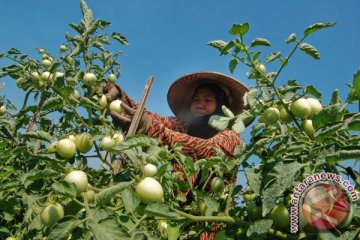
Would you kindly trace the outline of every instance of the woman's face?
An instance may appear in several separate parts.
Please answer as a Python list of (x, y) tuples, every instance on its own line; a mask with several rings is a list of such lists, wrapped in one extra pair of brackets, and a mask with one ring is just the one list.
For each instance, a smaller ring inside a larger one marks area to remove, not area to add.
[(209, 115), (215, 112), (217, 105), (215, 94), (210, 89), (206, 88), (200, 88), (195, 92), (190, 108), (191, 112), (194, 116), (201, 117), (207, 115)]

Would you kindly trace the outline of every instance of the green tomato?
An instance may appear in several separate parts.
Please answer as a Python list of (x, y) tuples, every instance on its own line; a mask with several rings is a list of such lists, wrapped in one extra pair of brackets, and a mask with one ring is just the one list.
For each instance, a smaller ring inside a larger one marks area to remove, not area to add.
[(54, 78), (56, 79), (62, 77), (64, 77), (64, 73), (60, 72), (56, 72)]
[(46, 82), (46, 81), (51, 80), (52, 74), (50, 72), (46, 71), (41, 74), (41, 79)]
[(168, 223), (166, 221), (162, 220), (160, 220), (158, 224), (158, 229), (160, 233), (161, 237), (161, 238), (166, 239), (168, 238)]
[(63, 206), (58, 203), (54, 203), (56, 204), (49, 204), (43, 208), (43, 209), (40, 215), (41, 222), (47, 227), (51, 227), (59, 220), (64, 217), (64, 211)]
[(211, 182), (211, 188), (212, 192), (217, 193), (221, 192), (224, 188), (224, 180), (222, 178), (218, 177), (214, 177)]
[(56, 147), (58, 143), (58, 141), (56, 141), (52, 143), (48, 146), (47, 152), (48, 150), (48, 153), (55, 153), (57, 151), (56, 148)]
[(288, 209), (283, 205), (285, 204), (279, 203), (281, 204), (276, 204), (267, 217), (273, 220), (273, 226), (279, 229), (285, 228), (289, 225), (290, 221), (290, 215)]
[(32, 72), (31, 74), (31, 78), (34, 80), (39, 80), (40, 78), (40, 76), (38, 72)]
[(154, 165), (149, 163), (147, 164), (143, 167), (143, 173), (144, 177), (154, 177), (156, 175), (157, 171), (157, 167)]
[(98, 101), (99, 101), (99, 104), (101, 109), (105, 109), (106, 108), (108, 103), (107, 100), (106, 96), (104, 95), (102, 95)]
[(136, 187), (135, 191), (141, 201), (145, 204), (149, 204), (155, 202), (162, 201), (164, 193), (161, 184), (156, 180), (150, 177), (145, 177), (144, 179), (140, 181)]
[(6, 106), (4, 105), (3, 104), (0, 108), (0, 116), (5, 114), (7, 110)]
[(64, 44), (62, 44), (62, 46), (61, 44), (59, 48), (61, 52), (65, 52), (67, 50), (67, 46)]
[(78, 135), (77, 135), (74, 140), (76, 147), (77, 150), (83, 153), (87, 153), (88, 152), (92, 149), (93, 145), (93, 143), (92, 136), (88, 133), (82, 133)]
[(115, 144), (116, 145), (117, 145), (121, 144), (124, 140), (125, 137), (124, 137), (123, 133), (119, 132), (117, 133), (115, 133), (112, 138), (114, 140)]
[(311, 111), (311, 107), (309, 103), (306, 99), (302, 98), (300, 98), (291, 104), (291, 111), (296, 117), (304, 119), (308, 117), (310, 115)]
[(45, 49), (43, 48), (39, 48), (38, 50), (40, 54), (44, 54), (45, 53)]
[(80, 94), (79, 93), (75, 88), (72, 94), (71, 93), (71, 98), (75, 99), (79, 99), (80, 98)]
[(292, 116), (288, 113), (284, 107), (281, 107), (279, 111), (280, 113), (280, 120), (285, 123), (289, 123), (293, 120)]
[(268, 107), (264, 112), (263, 117), (266, 124), (273, 124), (277, 122), (280, 118), (280, 114), (279, 110), (275, 107)]
[(314, 134), (315, 130), (312, 123), (312, 120), (308, 119), (307, 119), (303, 120), (303, 121), (301, 125), (304, 131), (310, 136), (312, 136)]
[(205, 215), (206, 214), (207, 206), (205, 203), (206, 202), (201, 201), (203, 202), (200, 202), (199, 207), (201, 215)]
[(256, 194), (254, 193), (245, 193), (243, 196), (245, 203), (249, 203), (253, 201), (256, 197)]
[(261, 72), (265, 73), (266, 69), (265, 65), (261, 63), (257, 65), (257, 69)]
[(92, 85), (96, 82), (97, 78), (95, 74), (91, 72), (87, 73), (85, 73), (83, 79), (84, 84), (90, 86)]
[(309, 116), (310, 118), (312, 117), (322, 110), (322, 106), (319, 100), (313, 98), (310, 98), (306, 99), (310, 105), (311, 109), (311, 111)]
[(108, 151), (109, 150), (115, 145), (115, 143), (113, 139), (111, 139), (113, 138), (109, 136), (105, 136), (101, 141), (101, 145), (103, 149)]
[(72, 140), (68, 139), (61, 139), (56, 146), (56, 150), (59, 155), (66, 159), (69, 159), (75, 156), (76, 152), (76, 146), (74, 142)]
[(115, 73), (114, 75), (113, 73), (109, 75), (108, 78), (108, 82), (111, 83), (115, 83), (116, 79)]
[(247, 214), (250, 220), (254, 221), (257, 220), (262, 219), (262, 205), (260, 206), (257, 205), (256, 202), (253, 202), (249, 203), (246, 209)]
[(80, 194), (83, 199), (84, 199), (85, 195), (87, 198), (88, 203), (93, 203), (95, 200), (95, 192), (92, 190), (88, 190), (84, 192), (83, 192)]
[(44, 59), (43, 61), (42, 59), (42, 64), (45, 68), (49, 68), (51, 65), (52, 64), (50, 60), (46, 59)]
[(122, 101), (118, 99), (113, 101), (112, 101), (109, 106), (110, 113), (111, 112), (113, 111), (119, 113), (120, 115), (123, 111), (123, 107), (122, 109), (121, 103)]
[(88, 183), (88, 179), (86, 173), (80, 170), (73, 170), (64, 177), (64, 181), (68, 182), (69, 183), (74, 183), (77, 189), (77, 194), (79, 195), (86, 190), (87, 190)]

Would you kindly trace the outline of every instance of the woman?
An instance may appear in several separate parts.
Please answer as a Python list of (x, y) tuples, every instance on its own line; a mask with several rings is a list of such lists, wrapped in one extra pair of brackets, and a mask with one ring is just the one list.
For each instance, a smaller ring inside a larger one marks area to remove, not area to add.
[[(216, 153), (216, 148), (219, 148), (229, 156), (233, 156), (235, 147), (241, 143), (241, 137), (235, 131), (228, 129), (220, 131), (213, 128), (208, 124), (209, 118), (213, 115), (223, 115), (221, 108), (223, 104), (230, 109), (234, 114), (239, 114), (243, 109), (242, 97), (248, 90), (248, 88), (235, 79), (220, 73), (212, 72), (198, 72), (183, 76), (174, 82), (170, 88), (167, 97), (169, 105), (176, 117), (163, 117), (145, 110), (140, 123), (138, 133), (146, 134), (154, 138), (160, 138), (162, 145), (167, 145), (171, 148), (177, 143), (181, 143), (183, 147), (182, 150), (184, 154), (190, 156), (195, 160), (202, 158), (208, 158), (212, 156)], [(131, 99), (117, 86), (112, 85), (105, 89), (106, 94), (110, 101), (116, 98), (121, 98), (124, 110), (130, 117), (134, 115), (137, 104)], [(111, 112), (114, 124), (126, 129), (130, 126), (131, 119), (123, 116), (115, 112)], [(219, 226), (215, 225), (211, 232), (205, 232), (200, 235), (200, 239), (214, 239), (216, 232), (219, 230)], [(200, 172), (194, 176), (190, 177), (190, 182), (195, 186), (200, 181)], [(181, 167), (177, 164), (174, 164), (174, 170), (178, 172), (182, 173)], [(181, 173), (179, 178), (184, 179)]]
[[(162, 144), (167, 145), (171, 148), (177, 143), (182, 144), (184, 154), (190, 156), (194, 159), (207, 158), (213, 156), (216, 152), (215, 148), (219, 148), (229, 156), (233, 155), (235, 147), (241, 143), (241, 137), (234, 131), (230, 129), (219, 131), (211, 127), (208, 122), (211, 115), (222, 115), (221, 106), (225, 105), (235, 114), (239, 114), (243, 109), (242, 96), (249, 90), (246, 86), (233, 78), (223, 74), (214, 72), (196, 72), (184, 76), (176, 80), (169, 89), (167, 97), (169, 105), (176, 117), (165, 117), (145, 110), (139, 128), (138, 133), (146, 134), (154, 138), (160, 138)], [(122, 91), (118, 86), (110, 85), (104, 90), (110, 102), (118, 97), (123, 101), (122, 105), (125, 110), (130, 116), (134, 114), (137, 104)], [(110, 112), (115, 125), (128, 129), (131, 119), (114, 112)]]

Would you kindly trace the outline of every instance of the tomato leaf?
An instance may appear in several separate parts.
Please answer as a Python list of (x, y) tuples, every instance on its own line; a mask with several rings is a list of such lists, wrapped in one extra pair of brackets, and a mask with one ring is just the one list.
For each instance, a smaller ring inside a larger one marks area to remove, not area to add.
[(49, 237), (47, 238), (50, 240), (64, 240), (69, 239), (69, 235), (71, 234), (74, 229), (80, 225), (81, 221), (79, 220), (72, 219), (70, 220), (56, 224), (50, 233)]
[(312, 85), (308, 86), (307, 86), (304, 91), (306, 94), (310, 94), (316, 97), (317, 98), (321, 98), (322, 95), (321, 92), (320, 92)]
[(303, 43), (299, 45), (298, 48), (307, 54), (315, 59), (320, 59), (320, 54), (317, 49), (313, 46), (309, 44), (305, 43)]
[(60, 194), (61, 194), (72, 199), (76, 197), (77, 193), (77, 191), (76, 187), (74, 183), (64, 182), (66, 181), (59, 181), (61, 182), (57, 182), (52, 185), (52, 189)]
[(359, 97), (360, 100), (360, 69), (354, 74), (353, 81), (353, 87), (355, 90), (355, 91)]
[(269, 42), (267, 39), (261, 38), (257, 38), (251, 42), (251, 47), (260, 46), (271, 46), (270, 40)]
[(268, 63), (273, 61), (281, 57), (281, 52), (276, 52), (278, 53), (269, 53), (266, 59), (267, 64)]
[(287, 39), (286, 41), (285, 39), (285, 43), (289, 43), (294, 42), (297, 40), (297, 37), (295, 33), (294, 33), (290, 34), (290, 35)]
[(111, 37), (119, 42), (123, 45), (127, 45), (129, 44), (128, 41), (125, 36), (124, 36), (119, 33), (113, 32), (111, 36)]
[(222, 51), (222, 50), (228, 43), (222, 40), (213, 40), (215, 41), (211, 41), (206, 44), (208, 45), (215, 48), (219, 50), (220, 54)]
[(229, 41), (222, 49), (220, 53), (220, 55), (227, 55), (230, 51), (235, 45), (235, 42), (233, 41)]
[(95, 199), (98, 205), (99, 204), (105, 204), (111, 200), (117, 194), (124, 190), (128, 187), (134, 182), (132, 181), (128, 182), (122, 182), (117, 184), (113, 186), (111, 186), (102, 190), (97, 194), (96, 195)]
[(307, 36), (308, 36), (313, 33), (322, 29), (334, 26), (335, 25), (337, 24), (334, 22), (329, 22), (327, 23), (317, 23), (310, 26), (304, 31), (304, 35)]
[(236, 67), (238, 64), (238, 59), (235, 57), (231, 59), (229, 63), (229, 69), (232, 74), (236, 68)]
[(90, 100), (89, 98), (85, 97), (80, 97), (80, 105), (87, 109), (95, 109), (100, 110), (101, 108), (98, 104)]
[(331, 105), (324, 108), (317, 114), (312, 118), (312, 122), (315, 130), (325, 125), (327, 125), (330, 123), (337, 122), (341, 120), (343, 116), (342, 110), (340, 106), (340, 104), (333, 104), (335, 105)]
[(173, 211), (171, 209), (166, 203), (160, 202), (155, 202), (157, 203), (153, 203), (146, 206), (145, 211), (149, 216), (160, 217), (165, 217), (170, 219), (174, 218), (174, 219), (179, 217), (179, 215)]
[(139, 205), (140, 201), (139, 199), (133, 190), (129, 189), (124, 189), (121, 193), (121, 198), (124, 204), (124, 206), (127, 212), (129, 213), (134, 212), (138, 205)]
[(22, 137), (26, 137), (31, 138), (42, 140), (50, 142), (50, 141), (52, 138), (52, 136), (47, 132), (40, 130), (36, 131), (34, 131), (22, 133)]
[(233, 25), (229, 31), (230, 34), (233, 35), (244, 35), (248, 32), (249, 28), (249, 23), (243, 23), (239, 24), (233, 24)]
[(45, 110), (59, 109), (63, 106), (64, 102), (63, 98), (59, 96), (54, 96), (56, 97), (53, 97), (49, 99), (45, 102), (43, 106), (43, 110), (44, 110), (47, 111)]
[(263, 238), (267, 233), (271, 227), (273, 222), (271, 219), (264, 219), (256, 221), (250, 225), (246, 233), (246, 236), (250, 239), (263, 239)]
[(30, 171), (21, 177), (25, 178), (23, 179), (34, 181), (39, 179), (50, 178), (55, 178), (59, 176), (60, 174), (60, 173), (55, 171), (51, 169), (45, 169), (43, 170), (34, 170)]
[(22, 53), (18, 50), (14, 48), (11, 48), (10, 51), (9, 49), (7, 53), (10, 55), (15, 55), (20, 54)]
[(219, 130), (224, 130), (228, 127), (229, 121), (233, 118), (227, 117), (226, 117), (218, 115), (212, 115), (209, 120), (209, 124), (213, 127)]
[(97, 223), (92, 221), (88, 223), (96, 239), (109, 239), (120, 240), (124, 239), (124, 240), (128, 239), (131, 240), (129, 236), (123, 228), (118, 224), (116, 220), (111, 218), (109, 218), (102, 220), (101, 223)]
[(167, 230), (168, 236), (168, 240), (175, 240), (179, 239), (180, 233), (180, 227), (177, 223), (173, 222), (172, 222), (170, 223), (169, 224)]

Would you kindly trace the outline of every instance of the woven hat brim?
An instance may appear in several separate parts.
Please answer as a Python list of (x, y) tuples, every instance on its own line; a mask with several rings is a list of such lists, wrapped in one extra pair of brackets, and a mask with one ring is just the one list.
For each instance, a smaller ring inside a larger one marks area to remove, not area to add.
[(167, 96), (168, 103), (171, 109), (175, 116), (182, 120), (187, 121), (191, 119), (190, 107), (192, 99), (194, 92), (198, 85), (204, 82), (213, 82), (219, 85), (224, 91), (227, 95), (230, 103), (230, 110), (235, 114), (241, 113), (244, 108), (243, 101), (243, 97), (245, 93), (250, 90), (246, 86), (239, 81), (234, 78), (221, 73), (215, 72), (195, 72), (183, 76), (177, 79), (170, 87)]

